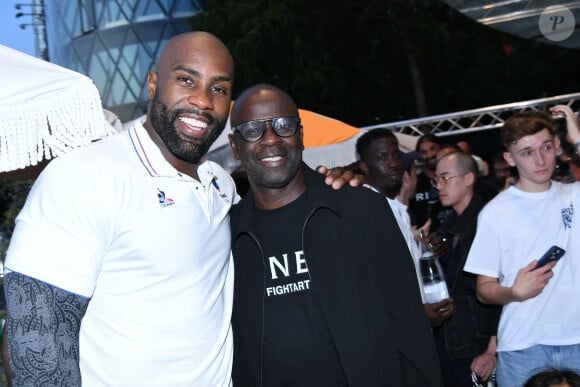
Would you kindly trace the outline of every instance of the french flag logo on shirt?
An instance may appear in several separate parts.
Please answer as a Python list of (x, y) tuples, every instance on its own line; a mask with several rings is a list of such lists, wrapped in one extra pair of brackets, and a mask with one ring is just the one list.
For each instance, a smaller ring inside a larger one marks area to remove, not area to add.
[(161, 207), (166, 207), (175, 204), (174, 200), (173, 202), (173, 199), (166, 197), (165, 192), (157, 188), (158, 192), (157, 196), (158, 196), (159, 203)]

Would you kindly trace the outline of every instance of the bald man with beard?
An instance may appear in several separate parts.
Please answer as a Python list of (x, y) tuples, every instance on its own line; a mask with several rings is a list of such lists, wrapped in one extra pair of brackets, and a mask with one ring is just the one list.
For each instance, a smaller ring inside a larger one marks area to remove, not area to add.
[[(230, 386), (233, 351), (230, 323), (233, 298), (233, 263), (230, 258), (229, 208), (239, 199), (231, 176), (217, 164), (202, 158), (223, 130), (228, 117), (234, 78), (234, 62), (229, 51), (218, 38), (206, 32), (199, 31), (177, 35), (167, 42), (156, 63), (156, 70), (147, 74), (149, 103), (146, 118), (124, 132), (53, 160), (37, 180), (18, 218), (5, 263), (7, 273), (4, 279), (8, 310), (6, 330), (13, 385), (164, 386)], [(325, 180), (337, 189), (347, 182), (357, 184), (351, 172), (330, 170)]]
[(218, 165), (201, 159), (223, 129), (228, 116), (234, 75), (234, 62), (228, 50), (221, 41), (209, 33), (194, 32), (177, 36), (168, 41), (148, 79), (149, 104), (146, 119), (124, 132), (53, 160), (37, 180), (17, 220), (5, 265), (8, 272), (4, 279), (8, 305), (8, 320), (5, 333), (8, 338), (11, 372), (14, 385), (123, 386), (230, 386), (233, 347), (230, 320), (233, 297), (233, 267), (230, 257), (229, 209), (237, 197), (232, 177)]

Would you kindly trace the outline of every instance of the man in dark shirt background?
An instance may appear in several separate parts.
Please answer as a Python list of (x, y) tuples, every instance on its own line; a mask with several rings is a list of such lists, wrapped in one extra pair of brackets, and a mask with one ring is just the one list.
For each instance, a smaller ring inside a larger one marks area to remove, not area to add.
[(496, 365), (496, 336), (501, 307), (496, 305), (487, 305), (478, 301), (476, 293), (476, 275), (462, 271), (476, 231), (477, 217), (485, 202), (476, 189), (478, 178), (478, 168), (472, 157), (462, 152), (454, 152), (441, 156), (437, 163), (434, 181), (439, 193), (439, 198), (442, 204), (451, 208), (453, 212), (448, 216), (437, 231), (446, 241), (446, 253), (440, 258), (450, 295), (454, 299), (455, 313), (439, 327), (433, 329), (438, 352), (445, 387), (460, 387), (472, 385), (471, 372), (484, 381), (489, 378)]
[(431, 134), (425, 134), (418, 139), (416, 146), (416, 150), (419, 155), (418, 164), (420, 170), (417, 174), (417, 185), (415, 197), (410, 200), (409, 211), (412, 225), (418, 228), (422, 227), (428, 220), (431, 220), (430, 227), (431, 230), (436, 230), (439, 226), (451, 212), (450, 208), (445, 208), (439, 200), (438, 191), (432, 186), (431, 181), (435, 174), (435, 170), (437, 163), (437, 156), (442, 144), (439, 138)]

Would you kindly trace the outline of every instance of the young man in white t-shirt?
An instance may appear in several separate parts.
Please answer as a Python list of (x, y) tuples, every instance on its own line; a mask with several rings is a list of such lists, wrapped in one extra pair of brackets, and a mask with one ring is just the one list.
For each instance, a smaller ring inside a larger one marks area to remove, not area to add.
[[(478, 230), (464, 269), (478, 275), (477, 286), (478, 298), (484, 303), (504, 305), (498, 331), (498, 355), (497, 380), (500, 387), (522, 386), (531, 375), (548, 368), (570, 368), (580, 372), (580, 307), (572, 296), (580, 294), (580, 237), (577, 210), (580, 206), (580, 182), (562, 184), (551, 180), (561, 140), (555, 137), (556, 123), (549, 115), (541, 112), (527, 111), (509, 118), (501, 130), (502, 140), (508, 151), (503, 154), (508, 164), (517, 168), (520, 177), (517, 183), (499, 194), (482, 211), (478, 219)], [(554, 244), (567, 251), (561, 260), (536, 269), (537, 261)], [(578, 146), (580, 142), (580, 132), (575, 122), (569, 119), (567, 139)], [(563, 105), (552, 108), (554, 114), (570, 114), (571, 110)]]

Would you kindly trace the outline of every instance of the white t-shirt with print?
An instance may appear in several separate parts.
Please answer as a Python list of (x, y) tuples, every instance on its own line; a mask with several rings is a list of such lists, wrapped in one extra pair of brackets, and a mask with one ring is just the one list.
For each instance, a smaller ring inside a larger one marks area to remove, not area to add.
[(537, 296), (522, 302), (511, 302), (503, 306), (498, 333), (498, 351), (512, 351), (528, 348), (536, 344), (553, 345), (567, 345), (580, 343), (580, 303), (577, 299), (580, 295), (580, 182), (568, 184), (553, 182), (549, 190), (535, 193), (525, 192), (513, 186), (502, 192), (486, 205), (479, 215), (476, 235), (463, 270), (473, 273), (498, 278), (501, 286), (511, 287), (519, 270), (534, 260), (538, 259), (553, 245), (558, 245), (567, 251), (553, 269), (554, 275), (542, 292)]

